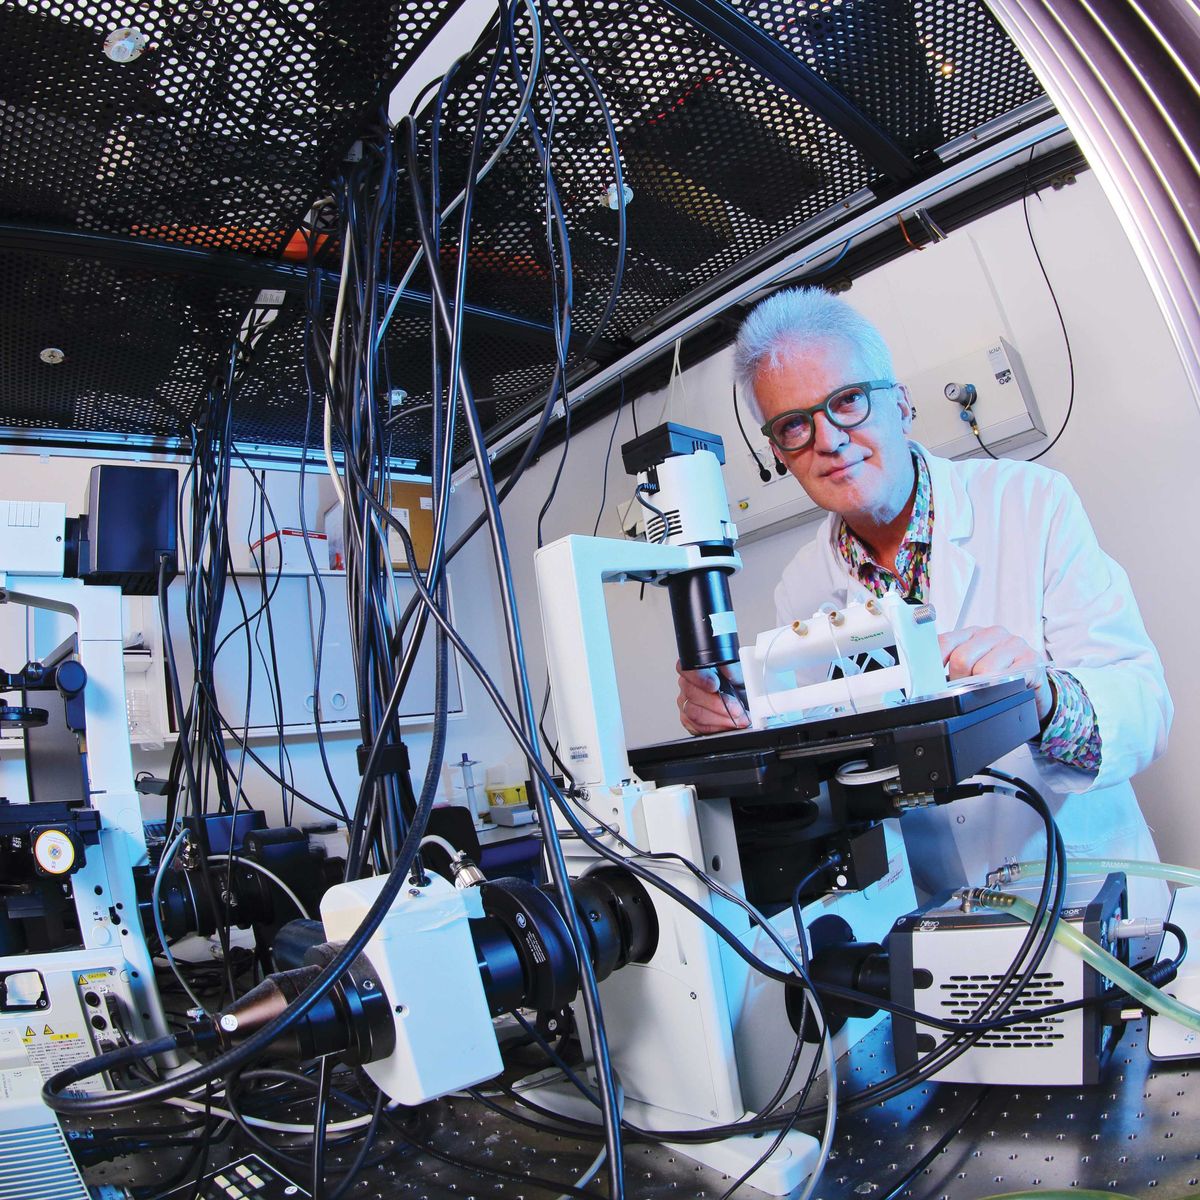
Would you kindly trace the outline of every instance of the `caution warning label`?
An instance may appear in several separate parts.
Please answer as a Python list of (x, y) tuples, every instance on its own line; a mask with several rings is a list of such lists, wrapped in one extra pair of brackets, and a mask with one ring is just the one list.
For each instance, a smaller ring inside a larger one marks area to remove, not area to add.
[[(36, 1033), (32, 1026), (28, 1026), (22, 1039), (31, 1064), (36, 1066), (44, 1080), (70, 1066), (93, 1055), (90, 1039), (77, 1032), (57, 1032), (47, 1023), (41, 1033)], [(104, 1089), (103, 1079), (94, 1078), (73, 1086), (72, 1091), (94, 1091)]]

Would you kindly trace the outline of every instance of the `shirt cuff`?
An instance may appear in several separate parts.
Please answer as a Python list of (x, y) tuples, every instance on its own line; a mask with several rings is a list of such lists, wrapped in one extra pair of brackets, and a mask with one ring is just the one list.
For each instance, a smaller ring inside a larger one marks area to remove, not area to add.
[(1055, 695), (1055, 701), (1040, 738), (1039, 749), (1049, 759), (1084, 771), (1097, 772), (1101, 764), (1101, 738), (1094, 707), (1082, 684), (1070, 672), (1048, 667), (1048, 673)]

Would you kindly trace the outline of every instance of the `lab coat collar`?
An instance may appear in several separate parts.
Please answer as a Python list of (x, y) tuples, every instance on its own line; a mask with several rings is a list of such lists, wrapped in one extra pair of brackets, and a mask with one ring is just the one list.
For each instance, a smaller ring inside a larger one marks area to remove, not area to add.
[(959, 474), (953, 470), (949, 460), (930, 454), (920, 443), (912, 442), (913, 448), (922, 455), (930, 474), (933, 503), (933, 535), (930, 564), (930, 600), (937, 614), (937, 626), (942, 632), (957, 628), (976, 573), (976, 560), (964, 544), (973, 532), (974, 522), (973, 504)]
[[(930, 566), (931, 594), (928, 598), (936, 610), (938, 630), (945, 631), (956, 628), (976, 573), (976, 560), (962, 543), (972, 534), (974, 522), (973, 506), (965, 488), (947, 460), (931, 454), (915, 440), (911, 445), (923, 458), (929, 471), (933, 498), (933, 537)], [(831, 582), (836, 581), (833, 598), (837, 604), (864, 602), (872, 595), (857, 578), (850, 576), (837, 548), (840, 516), (828, 514), (820, 538), (822, 563)]]

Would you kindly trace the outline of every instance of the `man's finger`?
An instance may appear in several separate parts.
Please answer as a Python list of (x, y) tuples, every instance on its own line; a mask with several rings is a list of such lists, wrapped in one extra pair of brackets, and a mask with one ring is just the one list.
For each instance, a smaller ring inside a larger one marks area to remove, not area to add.
[(1005, 642), (981, 656), (973, 665), (972, 674), (977, 675), (994, 675), (1009, 672), (1014, 666), (1020, 653), (1021, 646), (1014, 642)]
[(739, 659), (733, 662), (720, 665), (719, 672), (727, 679), (740, 687), (744, 685), (744, 678), (742, 665)]
[(938, 635), (939, 644), (944, 664), (948, 659), (951, 653), (970, 638), (978, 631), (978, 627), (971, 627), (950, 631)]
[(997, 627), (974, 630), (971, 637), (953, 650), (945, 661), (951, 678), (960, 678), (975, 674), (976, 663), (1011, 636), (1004, 630)]

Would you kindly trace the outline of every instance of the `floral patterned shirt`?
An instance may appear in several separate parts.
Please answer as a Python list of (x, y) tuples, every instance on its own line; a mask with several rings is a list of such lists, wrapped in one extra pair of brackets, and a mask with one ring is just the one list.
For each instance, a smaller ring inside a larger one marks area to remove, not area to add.
[[(894, 587), (908, 600), (922, 604), (928, 597), (934, 511), (931, 483), (927, 466), (919, 454), (913, 453), (916, 475), (916, 492), (909, 526), (896, 557), (894, 572), (874, 561), (866, 545), (842, 521), (837, 536), (837, 550), (852, 574), (874, 595), (881, 596)], [(1053, 707), (1043, 725), (1038, 744), (1040, 751), (1050, 759), (1086, 771), (1097, 771), (1100, 767), (1102, 743), (1094, 707), (1078, 679), (1066, 671), (1050, 667), (1048, 673), (1054, 695)]]

